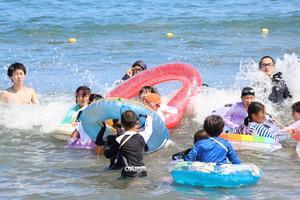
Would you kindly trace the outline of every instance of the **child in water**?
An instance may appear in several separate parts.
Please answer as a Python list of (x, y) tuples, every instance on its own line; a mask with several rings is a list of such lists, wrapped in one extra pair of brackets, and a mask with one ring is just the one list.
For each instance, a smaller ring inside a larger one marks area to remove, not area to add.
[(76, 89), (75, 98), (76, 105), (70, 109), (63, 121), (62, 123), (65, 124), (69, 124), (70, 122), (73, 126), (77, 126), (75, 122), (79, 111), (88, 105), (89, 99), (91, 92), (90, 88), (89, 88), (85, 86), (81, 86)]
[(97, 101), (104, 98), (103, 97), (102, 95), (93, 93), (93, 94), (90, 95), (88, 104), (90, 104)]
[[(107, 128), (106, 124), (103, 122), (103, 125), (96, 138), (95, 145), (96, 143), (95, 153), (98, 155), (102, 155), (104, 152), (105, 147), (107, 149), (115, 145), (116, 145), (116, 138), (122, 135), (124, 131), (124, 130), (119, 119), (113, 119), (113, 123), (112, 128), (114, 128), (116, 132), (115, 134), (111, 134), (106, 136), (104, 136)], [(122, 168), (122, 159), (119, 153), (118, 153), (114, 156), (112, 156), (108, 159), (110, 159), (110, 164), (108, 168), (110, 170), (118, 170)]]
[(295, 103), (294, 103), (291, 108), (292, 108), (292, 116), (294, 120), (294, 122), (289, 125), (288, 126), (283, 128), (280, 132), (287, 132), (291, 134), (293, 133), (295, 129), (300, 129), (300, 101), (299, 101)]
[[(199, 141), (203, 139), (205, 139), (209, 138), (208, 134), (204, 131), (206, 130), (201, 130), (197, 131), (194, 135), (194, 139), (193, 143), (194, 145)], [(188, 148), (190, 149), (187, 149), (183, 151), (172, 155), (172, 160), (175, 161), (179, 160), (183, 160), (186, 155), (188, 155), (192, 148)]]
[[(77, 138), (86, 139), (90, 139), (87, 135), (83, 129), (81, 124), (80, 121), (80, 117), (82, 112), (82, 108), (78, 113), (77, 117), (75, 123), (76, 121), (76, 128), (72, 133), (70, 137), (71, 138)], [(88, 99), (84, 99), (88, 101), (88, 103), (87, 105), (92, 103), (98, 100), (103, 98), (102, 95), (96, 94), (91, 94)]]
[(206, 139), (202, 139), (195, 144), (189, 153), (185, 156), (184, 161), (195, 161), (211, 163), (220, 163), (218, 164), (228, 163), (228, 159), (232, 164), (239, 164), (241, 163), (238, 157), (229, 142), (219, 137), (218, 136), (222, 133), (224, 126), (224, 122), (221, 116), (215, 115), (211, 115), (206, 118), (204, 122), (204, 129), (207, 133), (209, 137)]
[(156, 93), (150, 93), (148, 94), (147, 94), (142, 98), (142, 102), (143, 104), (148, 106), (149, 107), (158, 114), (163, 121), (165, 121), (165, 117), (163, 113), (160, 108), (161, 104), (161, 99), (160, 95), (159, 95)]
[(148, 106), (155, 111), (156, 111), (163, 121), (165, 121), (166, 117), (168, 117), (168, 115), (176, 114), (178, 113), (178, 109), (174, 107), (168, 105), (162, 102), (162, 98), (160, 96), (154, 88), (150, 86), (145, 86), (140, 90), (139, 94), (139, 98), (142, 103)]
[(248, 115), (247, 111), (248, 107), (255, 99), (255, 94), (254, 90), (250, 87), (246, 87), (242, 89), (241, 98), (242, 101), (234, 104), (229, 109), (224, 116), (224, 119), (225, 125), (233, 130), (235, 130), (242, 124), (244, 120)]
[(147, 176), (147, 169), (144, 163), (144, 155), (146, 142), (144, 136), (139, 133), (138, 126), (138, 121), (135, 112), (129, 110), (122, 113), (121, 118), (121, 124), (125, 131), (122, 135), (116, 138), (115, 142), (112, 146), (107, 149), (105, 149), (104, 153), (105, 157), (110, 158), (115, 158), (119, 153), (122, 161), (122, 174), (121, 172), (122, 177), (138, 177)]
[(26, 76), (26, 70), (25, 66), (21, 63), (14, 63), (9, 66), (7, 70), (7, 74), (9, 78), (12, 82), (12, 86), (0, 92), (0, 102), (2, 102), (10, 104), (38, 104), (39, 102), (36, 92), (32, 88), (28, 87), (26, 87), (24, 83)]
[(138, 96), (140, 101), (142, 102), (144, 97), (149, 94), (152, 93), (158, 93), (156, 89), (154, 87), (150, 86), (145, 86), (141, 88), (139, 92), (139, 95)]
[(244, 124), (237, 128), (237, 133), (239, 134), (254, 135), (272, 138), (275, 139), (277, 138), (271, 133), (267, 127), (263, 124), (266, 118), (266, 113), (265, 106), (262, 104), (258, 102), (252, 102), (249, 106), (247, 111), (248, 113), (248, 117), (244, 119)]

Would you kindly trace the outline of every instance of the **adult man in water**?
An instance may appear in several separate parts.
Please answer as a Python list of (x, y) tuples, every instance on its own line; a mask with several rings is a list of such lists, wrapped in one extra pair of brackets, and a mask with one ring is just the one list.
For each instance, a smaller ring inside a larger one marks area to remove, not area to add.
[(273, 58), (269, 56), (265, 56), (263, 57), (262, 57), (259, 63), (259, 69), (263, 72), (271, 79), (272, 83), (272, 89), (271, 93), (268, 98), (271, 102), (278, 104), (281, 104), (285, 99), (290, 98), (292, 97), (288, 88), (285, 82), (282, 77), (282, 72), (279, 72), (275, 73), (275, 62)]
[(7, 74), (9, 78), (10, 78), (12, 82), (12, 86), (11, 87), (4, 90), (0, 93), (0, 101), (3, 102), (10, 104), (37, 104), (39, 101), (37, 96), (35, 92), (32, 88), (26, 87), (25, 88), (24, 82), (26, 74), (26, 69), (24, 65), (20, 63), (15, 63), (10, 65), (7, 71)]
[(147, 69), (147, 65), (143, 62), (145, 61), (139, 60), (135, 62), (130, 69), (128, 69), (126, 73), (122, 78), (123, 82), (124, 81), (143, 71)]

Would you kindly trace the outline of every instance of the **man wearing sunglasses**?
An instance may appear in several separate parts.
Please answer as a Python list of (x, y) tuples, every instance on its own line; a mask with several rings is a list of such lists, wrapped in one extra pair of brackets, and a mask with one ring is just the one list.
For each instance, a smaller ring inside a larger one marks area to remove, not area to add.
[(292, 97), (288, 88), (285, 82), (282, 77), (282, 72), (279, 72), (275, 73), (275, 62), (273, 58), (269, 56), (266, 56), (262, 57), (259, 63), (259, 70), (263, 72), (271, 79), (272, 83), (272, 89), (271, 93), (267, 99), (274, 103), (279, 104), (283, 103), (284, 100)]

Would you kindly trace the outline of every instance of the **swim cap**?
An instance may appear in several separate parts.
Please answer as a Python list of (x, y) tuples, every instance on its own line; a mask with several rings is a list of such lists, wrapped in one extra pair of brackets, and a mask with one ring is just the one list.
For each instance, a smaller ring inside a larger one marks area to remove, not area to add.
[(255, 96), (255, 92), (254, 92), (253, 88), (249, 87), (246, 87), (242, 89), (242, 94), (241, 95), (242, 97), (248, 95), (250, 95)]
[(156, 93), (150, 93), (148, 94), (143, 98), (147, 101), (147, 102), (156, 104), (160, 104), (161, 102), (161, 97)]
[(133, 64), (131, 68), (135, 67), (136, 65), (139, 66), (144, 70), (148, 69), (147, 68), (147, 65), (145, 64), (143, 60), (139, 60), (137, 61)]

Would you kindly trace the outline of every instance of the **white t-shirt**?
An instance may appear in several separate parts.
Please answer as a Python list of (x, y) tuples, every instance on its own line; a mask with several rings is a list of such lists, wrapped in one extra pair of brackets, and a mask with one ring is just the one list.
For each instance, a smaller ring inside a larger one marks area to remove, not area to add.
[(178, 109), (175, 107), (169, 106), (166, 104), (162, 103), (157, 111), (157, 113), (161, 118), (163, 121), (164, 123), (165, 121), (168, 116), (168, 115), (177, 114), (178, 114)]

